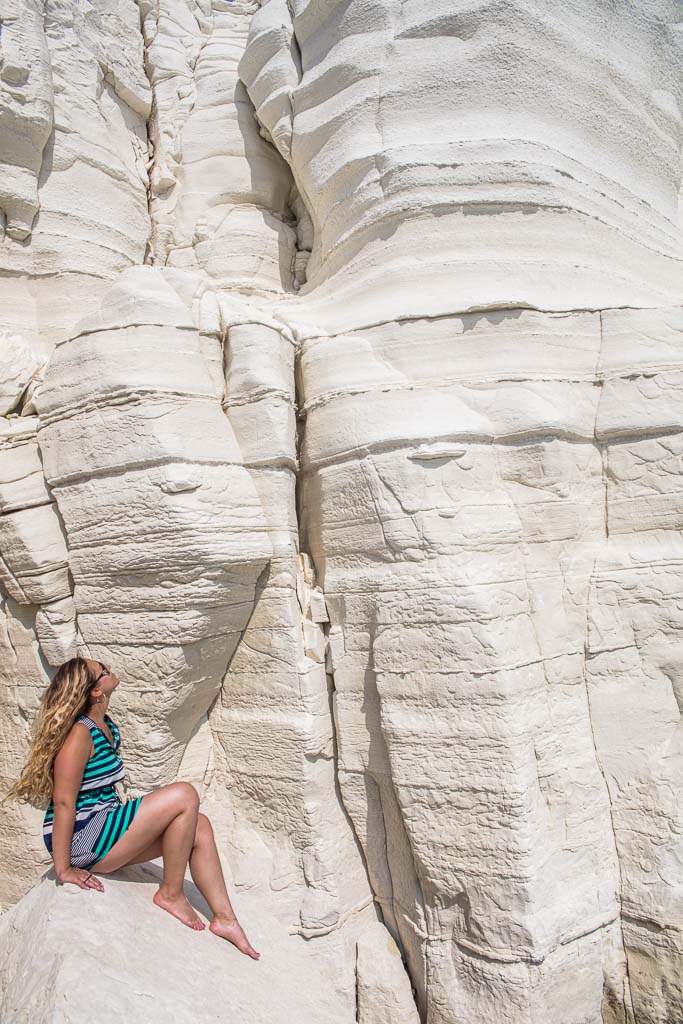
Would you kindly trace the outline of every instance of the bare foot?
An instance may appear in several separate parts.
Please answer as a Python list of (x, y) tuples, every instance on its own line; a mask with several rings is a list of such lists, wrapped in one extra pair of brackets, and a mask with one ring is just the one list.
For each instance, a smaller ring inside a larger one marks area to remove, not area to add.
[(209, 924), (209, 929), (215, 934), (233, 943), (241, 952), (258, 960), (261, 954), (254, 949), (249, 942), (241, 926), (236, 918), (228, 918), (215, 916)]
[(154, 903), (180, 920), (189, 927), (197, 931), (205, 929), (205, 924), (198, 916), (183, 894), (176, 897), (168, 897), (159, 890), (152, 897)]

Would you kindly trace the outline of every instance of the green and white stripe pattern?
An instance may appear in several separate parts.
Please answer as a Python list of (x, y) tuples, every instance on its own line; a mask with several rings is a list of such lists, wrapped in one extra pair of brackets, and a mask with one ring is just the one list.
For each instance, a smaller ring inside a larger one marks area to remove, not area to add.
[[(105, 720), (115, 741), (113, 749), (102, 730), (86, 715), (82, 715), (76, 720), (85, 723), (90, 731), (94, 749), (86, 765), (76, 800), (76, 815), (71, 850), (71, 866), (89, 868), (104, 857), (128, 828), (139, 808), (142, 798), (138, 797), (122, 802), (114, 788), (115, 784), (124, 778), (124, 768), (122, 760), (117, 752), (121, 742), (119, 729), (109, 716), (105, 714)], [(43, 825), (43, 839), (48, 850), (52, 855), (52, 832), (54, 816), (54, 806), (51, 800), (45, 815)]]

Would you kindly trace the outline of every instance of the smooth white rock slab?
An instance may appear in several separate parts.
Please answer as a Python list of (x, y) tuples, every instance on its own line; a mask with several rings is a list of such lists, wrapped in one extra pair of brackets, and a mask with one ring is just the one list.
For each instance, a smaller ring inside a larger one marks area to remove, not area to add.
[[(195, 933), (151, 902), (160, 880), (160, 868), (155, 865), (126, 868), (112, 876), (102, 876), (104, 893), (55, 884), (52, 871), (39, 880), (23, 900), (0, 918), (0, 1016), (5, 1024), (60, 1024), (96, 1019), (99, 1024), (143, 1020), (147, 1022), (175, 1020), (180, 1024), (289, 1024), (293, 1019), (306, 1024), (353, 1024), (356, 1014), (337, 997), (303, 939), (291, 936), (263, 902), (246, 894), (235, 900), (236, 911), (261, 958), (255, 962), (206, 929)], [(195, 889), (191, 901), (208, 922), (208, 909)]]

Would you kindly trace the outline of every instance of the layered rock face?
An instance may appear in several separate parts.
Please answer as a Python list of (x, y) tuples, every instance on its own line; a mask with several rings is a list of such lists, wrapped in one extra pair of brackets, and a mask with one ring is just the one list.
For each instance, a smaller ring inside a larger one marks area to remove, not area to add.
[[(24, 0), (9, 0), (1, 12), (0, 61), (0, 304), (3, 313), (0, 328), (0, 512), (0, 567), (2, 622), (3, 724), (6, 735), (1, 771), (3, 782), (17, 772), (25, 750), (22, 740), (46, 682), (48, 665), (55, 666), (76, 652), (77, 632), (68, 547), (60, 512), (44, 476), (37, 438), (38, 420), (33, 396), (55, 344), (95, 305), (120, 272), (144, 261), (150, 222), (147, 195), (147, 121), (151, 106), (151, 88), (144, 69), (138, 10), (132, 0), (81, 5)], [(25, 889), (43, 853), (36, 830), (41, 814), (15, 806), (7, 809), (7, 827), (3, 829), (4, 899), (16, 899)]]
[(530, 306), (548, 310), (663, 304), (680, 299), (680, 245), (677, 210), (681, 149), (679, 15), (673, 2), (575, 4), (561, 11), (540, 2), (473, 3), (461, 0), (409, 5), (270, 0), (253, 20), (249, 47), (240, 67), (261, 122), (290, 164), (315, 229), (308, 271), (311, 319), (336, 331), (364, 323), (485, 308)]
[[(407, 6), (386, 0), (146, 1), (116, 8), (93, 43), (94, 10), (69, 21), (29, 5), (13, 27), (42, 55), (22, 87), (34, 148), (17, 152), (8, 186), (5, 290), (13, 296), (3, 356), (0, 545), (4, 605), (6, 774), (15, 770), (48, 667), (79, 651), (113, 661), (123, 681), (113, 712), (128, 739), (127, 768), (137, 792), (183, 777), (198, 785), (238, 889), (253, 890), (309, 949), (312, 974), (324, 964), (343, 1012), (365, 1022), (659, 1024), (683, 1013), (680, 490), (683, 305), (678, 199), (681, 173), (680, 15), (674, 2), (575, 4), (441, 2)], [(102, 145), (98, 179), (75, 159), (72, 232), (88, 218), (88, 270), (70, 235), (47, 247), (62, 165), (46, 161), (50, 137), (58, 153), (59, 99), (51, 93), (75, 44), (82, 73), (69, 79), (76, 112), (95, 108), (112, 129), (103, 143), (84, 115), (66, 134), (72, 155)], [(16, 854), (40, 818), (16, 814), (2, 839), (13, 859), (6, 904), (36, 877), (37, 863)], [(0, 132), (17, 132), (16, 95), (3, 95)], [(103, 213), (128, 242), (114, 249), (96, 226)], [(149, 158), (138, 160), (142, 125)]]

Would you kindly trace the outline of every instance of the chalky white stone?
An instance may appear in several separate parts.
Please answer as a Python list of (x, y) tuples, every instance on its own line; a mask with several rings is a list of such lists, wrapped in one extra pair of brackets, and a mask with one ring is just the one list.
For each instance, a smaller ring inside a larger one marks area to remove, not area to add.
[[(316, 1021), (320, 1024), (355, 1024), (355, 1011), (337, 989), (332, 978), (311, 970), (316, 958), (302, 943), (291, 940), (267, 903), (247, 893), (240, 897), (238, 911), (262, 958), (256, 963), (207, 928), (197, 934), (151, 902), (162, 874), (156, 863), (122, 869), (114, 879), (104, 879), (105, 892), (85, 891), (72, 884), (56, 888), (52, 872), (33, 887), (23, 900), (0, 918), (0, 1016), (4, 1022), (27, 1020), (42, 1024), (59, 1019), (77, 1022), (95, 1015), (102, 1024), (123, 1020), (159, 1021), (171, 1018), (181, 1024), (229, 1020), (284, 1024), (294, 1020)], [(364, 962), (362, 973), (364, 1021), (391, 1020), (397, 1024), (417, 1024), (405, 973), (397, 972), (382, 948), (374, 965)], [(391, 1018), (372, 1015), (373, 969), (379, 962), (386, 965), (386, 1005), (398, 1007), (401, 1015)], [(189, 880), (186, 892), (199, 914), (210, 919), (209, 909)], [(125, 943), (135, 921), (135, 946)], [(362, 933), (357, 944), (367, 951), (366, 932)], [(367, 937), (387, 943), (369, 927)], [(103, 962), (107, 973), (106, 994), (102, 986)], [(32, 965), (30, 980), (25, 969), (29, 961)]]
[[(0, 688), (3, 784), (18, 771), (47, 671), (77, 652), (112, 661), (122, 681), (109, 711), (122, 728), (132, 793), (184, 778), (196, 785), (253, 935), (268, 921), (274, 936), (259, 966), (239, 960), (223, 998), (222, 950), (197, 963), (208, 1014), (235, 995), (248, 1019), (411, 1024), (662, 1024), (683, 1012), (683, 544), (683, 293), (681, 229), (681, 12), (673, 0), (549, 5), (537, 0), (435, 0), (409, 5), (383, 0), (146, 0), (64, 6), (17, 0), (0, 42), (0, 204), (7, 231), (0, 264)], [(42, 812), (14, 806), (2, 829), (0, 954), (6, 1014), (52, 1013), (25, 974), (37, 920), (53, 915), (40, 958), (68, 999), (70, 967), (57, 967), (54, 935), (80, 928), (80, 903), (45, 878), (19, 899), (50, 863), (37, 837)], [(132, 943), (132, 918), (159, 933), (161, 956), (145, 980), (128, 967), (120, 982), (150, 994), (168, 985), (163, 963), (190, 957), (187, 934), (159, 917), (134, 869), (107, 885), (107, 905)], [(266, 1005), (250, 980), (271, 955), (280, 973)], [(173, 977), (174, 1005), (184, 1005), (189, 988)], [(73, 941), (79, 965), (88, 951), (88, 931)], [(70, 1020), (86, 1021), (85, 1004), (71, 1003)], [(122, 1001), (116, 1019), (140, 1010)]]

